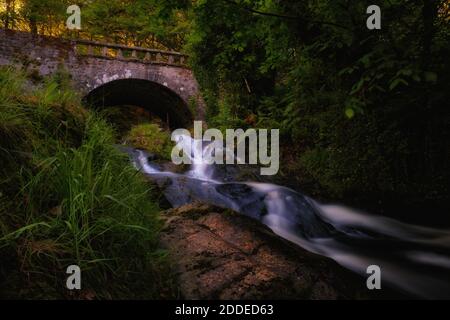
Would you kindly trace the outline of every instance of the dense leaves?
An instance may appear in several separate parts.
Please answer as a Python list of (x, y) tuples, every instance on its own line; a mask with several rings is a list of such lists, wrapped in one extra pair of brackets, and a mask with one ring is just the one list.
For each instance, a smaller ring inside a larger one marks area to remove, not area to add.
[(448, 201), (450, 175), (448, 142), (450, 126), (448, 99), (450, 35), (448, 2), (444, 1), (378, 1), (382, 11), (382, 29), (370, 31), (366, 27), (368, 1), (325, 0), (317, 1), (204, 1), (197, 1), (193, 7), (194, 29), (189, 38), (189, 48), (196, 73), (202, 83), (210, 109), (210, 122), (214, 125), (251, 125), (280, 128), (290, 154), (284, 154), (285, 159), (295, 159), (290, 162), (284, 161), (284, 172), (297, 175), (299, 184), (318, 194), (352, 202), (380, 204), (390, 200), (409, 204), (431, 200), (434, 204)]
[(70, 30), (66, 29), (67, 7), (75, 3), (67, 0), (0, 0), (0, 19), (2, 27), (27, 31), (39, 34), (58, 36), (83, 38), (121, 43), (129, 45), (146, 46), (157, 48), (179, 50), (184, 43), (184, 37), (189, 25), (185, 9), (188, 2), (184, 0), (127, 0), (121, 1), (99, 0), (94, 1), (88, 0), (82, 0), (75, 2), (81, 9), (81, 30)]

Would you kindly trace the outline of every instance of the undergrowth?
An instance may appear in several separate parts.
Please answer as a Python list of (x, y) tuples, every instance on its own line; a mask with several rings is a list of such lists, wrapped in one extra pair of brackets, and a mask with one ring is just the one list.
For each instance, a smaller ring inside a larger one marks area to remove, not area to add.
[[(36, 298), (55, 299), (168, 298), (172, 297), (171, 280), (167, 272), (167, 259), (157, 246), (157, 238), (160, 225), (158, 218), (158, 208), (155, 193), (144, 179), (129, 163), (127, 157), (114, 148), (114, 130), (99, 116), (81, 106), (79, 97), (70, 87), (63, 74), (58, 74), (35, 88), (30, 85), (24, 72), (16, 69), (2, 67), (0, 73), (0, 298)], [(82, 290), (69, 291), (66, 287), (66, 267), (74, 264), (81, 268)]]

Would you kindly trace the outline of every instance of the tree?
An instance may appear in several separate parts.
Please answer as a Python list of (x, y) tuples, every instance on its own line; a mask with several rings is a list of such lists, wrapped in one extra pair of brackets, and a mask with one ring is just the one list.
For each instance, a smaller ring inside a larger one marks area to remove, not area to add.
[(66, 15), (66, 10), (69, 2), (65, 0), (22, 0), (22, 5), (20, 9), (20, 13), (24, 20), (28, 28), (28, 30), (34, 34), (59, 35), (64, 30)]
[(193, 3), (193, 30), (189, 37), (188, 47), (192, 63), (207, 98), (212, 125), (247, 125), (240, 119), (255, 118), (258, 126), (282, 128), (283, 143), (289, 143), (289, 151), (296, 150), (296, 170), (302, 184), (315, 185), (316, 190), (327, 196), (350, 199), (349, 203), (376, 203), (390, 198), (402, 201), (425, 198), (448, 203), (450, 174), (447, 143), (442, 137), (449, 135), (450, 114), (444, 106), (450, 97), (444, 85), (449, 82), (450, 67), (446, 58), (450, 52), (450, 39), (448, 1), (425, 0), (419, 1), (386, 0), (379, 3), (382, 9), (383, 25), (381, 30), (370, 31), (366, 27), (366, 9), (370, 2), (341, 0), (287, 1), (204, 0)]
[(3, 23), (4, 28), (7, 29), (14, 28), (15, 24), (15, 11), (16, 1), (14, 0), (5, 0), (4, 2), (4, 6), (3, 11), (0, 12), (0, 16)]

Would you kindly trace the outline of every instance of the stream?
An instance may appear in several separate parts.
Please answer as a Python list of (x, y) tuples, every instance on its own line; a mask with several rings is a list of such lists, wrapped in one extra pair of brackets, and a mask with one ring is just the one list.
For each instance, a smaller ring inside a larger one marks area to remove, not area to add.
[[(430, 299), (450, 299), (450, 230), (443, 230), (408, 224), (389, 218), (372, 215), (339, 205), (320, 203), (301, 193), (279, 185), (255, 182), (236, 182), (226, 174), (222, 166), (207, 164), (196, 156), (194, 151), (191, 156), (193, 163), (185, 173), (176, 173), (164, 170), (161, 165), (149, 160), (149, 154), (141, 150), (121, 146), (122, 150), (128, 153), (135, 167), (163, 187), (165, 196), (174, 208), (195, 201), (199, 201), (218, 206), (228, 208), (259, 221), (266, 225), (278, 235), (309, 251), (332, 259), (344, 267), (368, 278), (367, 267), (374, 264), (381, 268), (381, 284), (386, 283), (414, 297)], [(200, 146), (203, 157), (211, 156), (211, 150), (206, 143), (197, 143), (188, 136), (184, 136), (185, 142)]]

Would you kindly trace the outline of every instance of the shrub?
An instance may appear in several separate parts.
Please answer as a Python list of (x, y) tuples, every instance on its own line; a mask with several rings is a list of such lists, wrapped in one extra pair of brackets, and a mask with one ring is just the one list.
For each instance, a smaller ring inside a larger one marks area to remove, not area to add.
[(133, 127), (126, 137), (125, 140), (126, 143), (132, 145), (133, 147), (149, 151), (150, 152), (156, 154), (162, 158), (169, 160), (171, 156), (171, 152), (173, 145), (171, 141), (170, 134), (160, 128), (157, 124), (151, 123), (147, 123), (145, 124), (141, 124)]

